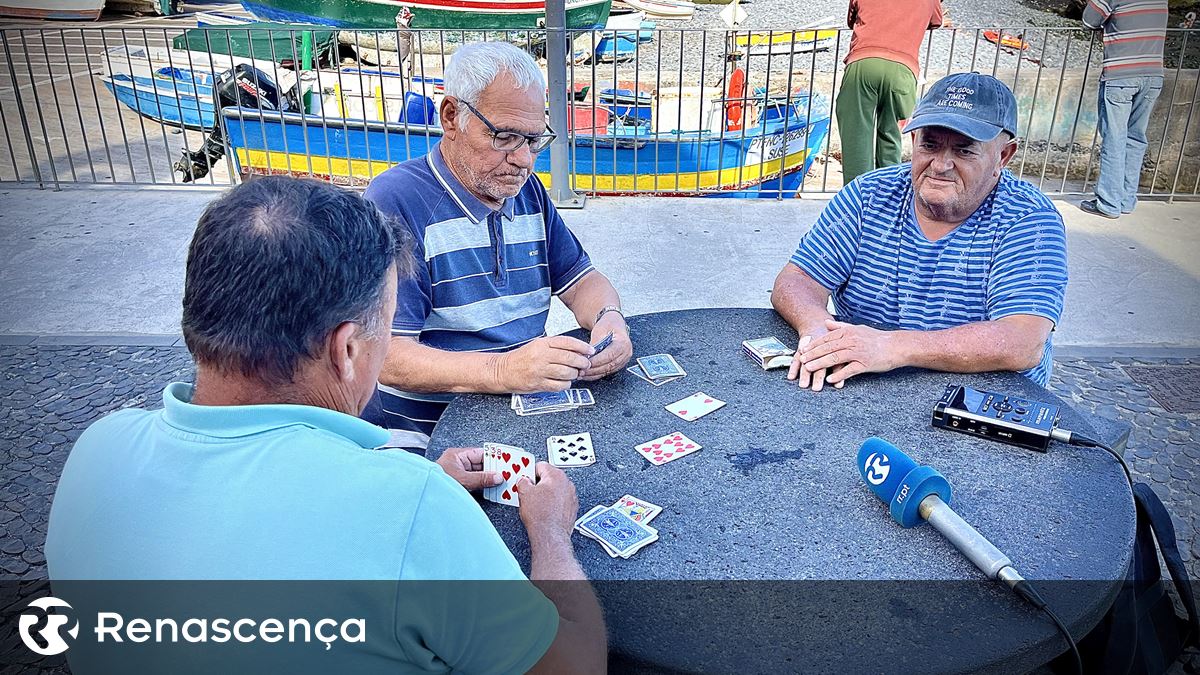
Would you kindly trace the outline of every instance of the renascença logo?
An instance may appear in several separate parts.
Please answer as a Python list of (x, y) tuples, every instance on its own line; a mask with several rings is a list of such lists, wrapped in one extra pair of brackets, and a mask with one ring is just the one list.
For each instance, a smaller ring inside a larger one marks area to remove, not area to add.
[[(71, 605), (54, 597), (43, 597), (32, 601), (28, 607), (41, 610), (40, 614), (21, 614), (18, 625), (21, 639), (28, 648), (39, 655), (52, 656), (65, 652), (71, 646), (63, 639), (60, 629), (68, 624), (70, 617), (59, 614), (50, 614), (49, 609), (55, 607), (71, 609)], [(40, 622), (43, 615), (48, 624), (36, 633), (48, 644), (42, 648), (33, 638), (33, 627)], [(76, 621), (66, 632), (73, 638), (77, 638), (80, 624)]]
[(872, 453), (867, 459), (864, 468), (867, 481), (874, 485), (880, 485), (886, 480), (889, 474), (890, 470), (889, 460), (887, 456), (879, 453)]

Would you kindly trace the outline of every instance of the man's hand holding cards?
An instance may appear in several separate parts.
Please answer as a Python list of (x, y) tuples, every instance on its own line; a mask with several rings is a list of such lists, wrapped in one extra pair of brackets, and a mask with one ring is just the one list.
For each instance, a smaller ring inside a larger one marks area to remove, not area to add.
[[(589, 368), (581, 374), (580, 379), (586, 381), (597, 380), (621, 369), (632, 355), (632, 346), (626, 328), (622, 322), (614, 327), (603, 327), (599, 325), (593, 328), (591, 338), (593, 351), (591, 355)], [(605, 316), (619, 316), (613, 312)]]

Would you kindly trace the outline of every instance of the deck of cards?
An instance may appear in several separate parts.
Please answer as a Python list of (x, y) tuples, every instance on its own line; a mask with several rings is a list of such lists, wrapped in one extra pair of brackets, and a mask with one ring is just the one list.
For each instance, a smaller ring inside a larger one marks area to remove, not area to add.
[(655, 386), (659, 386), (686, 376), (685, 372), (670, 354), (657, 354), (638, 358), (636, 366), (632, 366), (626, 369), (630, 373)]
[(483, 472), (499, 472), (503, 480), (501, 484), (484, 489), (483, 494), (484, 499), (505, 505), (520, 506), (517, 484), (522, 478), (528, 478), (532, 482), (536, 482), (536, 475), (535, 471), (536, 461), (532, 454), (518, 447), (495, 443), (484, 443)]
[(664, 406), (668, 411), (686, 421), (694, 421), (724, 406), (725, 402), (701, 392), (697, 393), (671, 404)]
[(790, 349), (775, 336), (742, 341), (742, 351), (764, 370), (791, 366), (794, 359), (795, 349)]
[(593, 405), (595, 400), (591, 390), (586, 388), (573, 388), (559, 392), (544, 392), (529, 394), (513, 394), (510, 407), (520, 416), (535, 415), (573, 410), (583, 406)]
[[(658, 530), (646, 524), (661, 508), (627, 495), (612, 506), (597, 505), (576, 521), (575, 529), (585, 536), (596, 540), (611, 557), (627, 559), (643, 548), (659, 538)], [(657, 509), (652, 516), (641, 518), (640, 522), (625, 509), (617, 507), (623, 504), (627, 498)]]
[(596, 457), (590, 433), (584, 433), (556, 436), (552, 436), (547, 439), (547, 452), (550, 465), (561, 468), (566, 468), (590, 466), (596, 462)]

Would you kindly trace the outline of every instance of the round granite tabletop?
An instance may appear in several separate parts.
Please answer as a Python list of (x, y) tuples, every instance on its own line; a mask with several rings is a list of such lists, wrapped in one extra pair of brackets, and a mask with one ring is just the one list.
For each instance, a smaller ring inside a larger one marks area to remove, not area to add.
[[(602, 598), (613, 652), (647, 664), (690, 671), (857, 670), (1020, 672), (1044, 663), (1067, 647), (1049, 621), (982, 574), (928, 524), (903, 529), (864, 485), (855, 466), (856, 451), (867, 437), (880, 436), (943, 474), (954, 487), (952, 508), (1004, 552), (1023, 575), (1032, 580), (1078, 639), (1088, 631), (1109, 607), (1131, 559), (1136, 516), (1130, 491), (1118, 462), (1102, 450), (1052, 444), (1048, 453), (1032, 451), (931, 427), (932, 406), (951, 382), (1061, 406), (1061, 427), (1115, 441), (1120, 431), (1085, 416), (1018, 373), (954, 374), (911, 369), (855, 377), (842, 389), (812, 392), (786, 380), (786, 369), (764, 371), (741, 352), (742, 340), (773, 335), (792, 345), (798, 336), (773, 310), (711, 308), (635, 316), (628, 319), (636, 357), (665, 352), (675, 357), (688, 376), (657, 388), (623, 370), (605, 380), (583, 384), (592, 390), (596, 404), (565, 412), (521, 417), (512, 412), (508, 396), (462, 395), (446, 410), (426, 454), (433, 460), (449, 447), (495, 442), (519, 446), (545, 460), (547, 436), (590, 432), (598, 460), (593, 466), (565, 470), (576, 486), (582, 511), (630, 494), (665, 508), (651, 523), (661, 538), (628, 559), (610, 558), (597, 543), (575, 533), (576, 556)], [(643, 459), (633, 446), (678, 430), (701, 445), (703, 450), (658, 467)], [(515, 508), (484, 501), (483, 509), (528, 573), (530, 545)], [(693, 422), (682, 421), (663, 406), (700, 391), (727, 402), (724, 407)]]

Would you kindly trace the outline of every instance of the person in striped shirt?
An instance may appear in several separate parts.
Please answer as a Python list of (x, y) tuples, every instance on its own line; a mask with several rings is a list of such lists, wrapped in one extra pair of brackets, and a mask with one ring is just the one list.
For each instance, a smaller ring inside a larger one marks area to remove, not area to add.
[[(445, 407), (459, 393), (525, 393), (566, 390), (576, 380), (594, 380), (619, 371), (633, 352), (616, 289), (598, 269), (562, 220), (533, 169), (535, 158), (555, 137), (545, 120), (545, 80), (533, 59), (520, 49), (504, 42), (483, 42), (460, 47), (444, 73), (446, 95), (439, 112), (444, 137), (426, 156), (402, 163), (375, 177), (364, 195), (382, 211), (402, 219), (413, 232), (420, 266), (416, 278), (399, 281), (398, 302), (387, 359), (380, 377), (380, 392), (364, 412), (364, 419), (393, 430), (391, 445), (422, 451)], [(558, 296), (590, 334), (590, 342), (564, 336), (545, 337), (551, 297)], [(593, 359), (593, 346), (611, 331), (613, 344)]]
[[(1005, 168), (1016, 151), (1016, 101), (1009, 88), (992, 76), (967, 73), (949, 75), (933, 85), (918, 105), (905, 131), (914, 133), (913, 162), (868, 172), (843, 188), (827, 206), (776, 279), (772, 297), (774, 307), (800, 335), (799, 353), (787, 376), (818, 392), (827, 383), (839, 388), (855, 375), (912, 366), (955, 372), (1017, 370), (1044, 386), (1051, 370), (1051, 333), (1061, 314), (1067, 279), (1065, 232), (1059, 212), (1036, 187), (1015, 177)], [(826, 309), (831, 298), (838, 321)], [(881, 330), (862, 324), (874, 324), (897, 330)]]
[(1084, 211), (1112, 219), (1131, 212), (1135, 207), (1143, 160), (1148, 144), (1146, 136), (1149, 119), (1163, 85), (1163, 54), (1168, 16), (1167, 0), (1089, 0), (1082, 17), (1083, 24), (1092, 30), (1103, 30), (1104, 52), (1098, 99), (1098, 122), (1101, 139), (1099, 174), (1094, 190), (1094, 199), (1085, 200), (1079, 205)]

